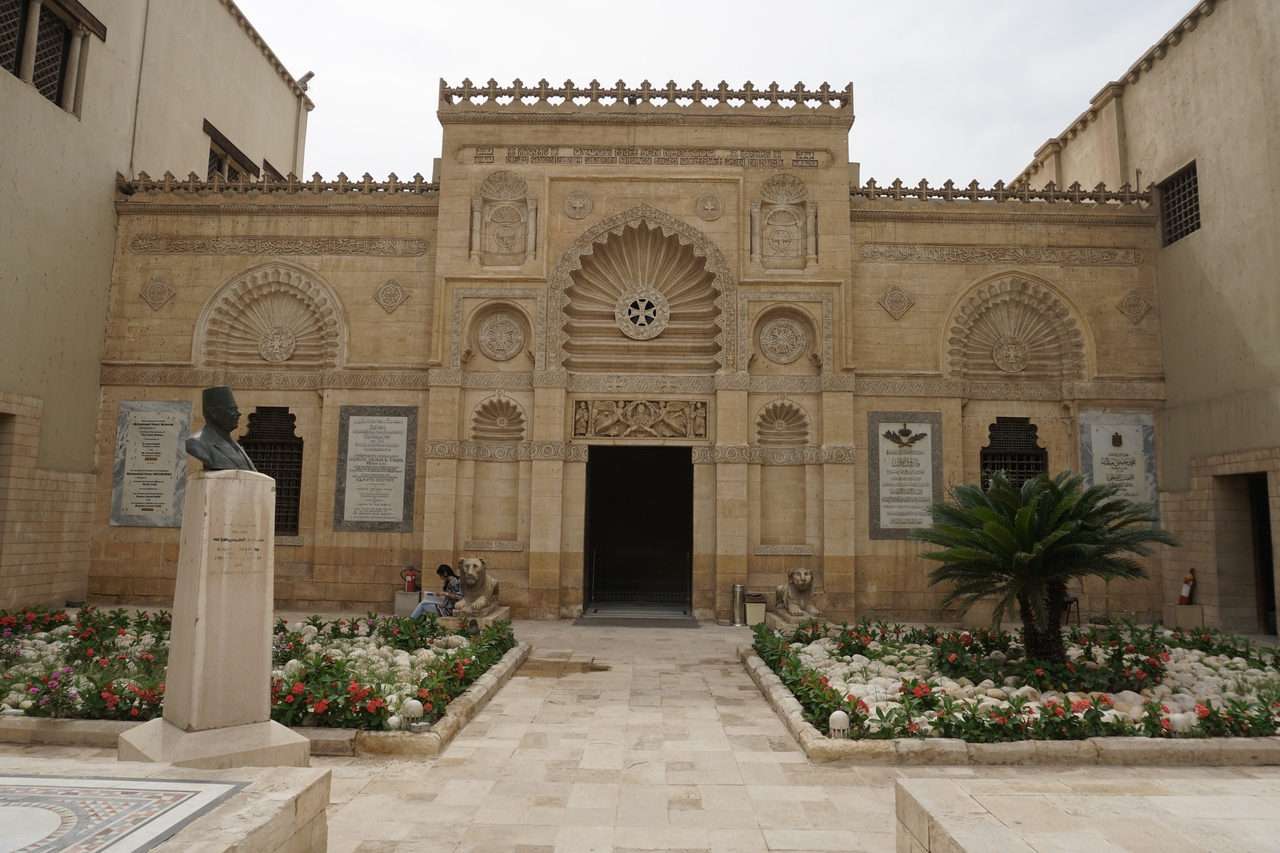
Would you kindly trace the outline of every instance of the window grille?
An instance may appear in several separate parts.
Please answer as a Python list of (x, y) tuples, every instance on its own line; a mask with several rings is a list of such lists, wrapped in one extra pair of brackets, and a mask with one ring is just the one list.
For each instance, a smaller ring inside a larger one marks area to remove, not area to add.
[(1042, 473), (1047, 473), (1047, 450), (1038, 446), (1037, 427), (1027, 418), (997, 417), (996, 422), (990, 426), (988, 447), (981, 449), (980, 458), (982, 488), (988, 488), (990, 476), (997, 471), (1004, 471), (1009, 481), (1015, 488), (1019, 488), (1027, 481)]
[(300, 503), (302, 473), (303, 439), (295, 435), (296, 416), (289, 413), (288, 407), (258, 407), (248, 417), (248, 431), (238, 442), (261, 473), (273, 477), (276, 481), (275, 532), (277, 536), (295, 536), (299, 534)]
[(19, 43), (23, 27), (23, 8), (26, 4), (26, 0), (0, 0), (0, 67), (12, 74), (18, 74)]
[(60, 98), (64, 64), (70, 40), (70, 29), (60, 17), (42, 5), (40, 12), (32, 83), (43, 96), (57, 104)]
[(1189, 166), (1160, 185), (1160, 196), (1163, 215), (1163, 245), (1168, 246), (1200, 228), (1200, 213), (1198, 191), (1198, 179), (1196, 165), (1193, 161)]
[(216, 149), (211, 147), (209, 152), (208, 163), (208, 172), (207, 176), (210, 181), (217, 175), (222, 175), (223, 159), (221, 154)]

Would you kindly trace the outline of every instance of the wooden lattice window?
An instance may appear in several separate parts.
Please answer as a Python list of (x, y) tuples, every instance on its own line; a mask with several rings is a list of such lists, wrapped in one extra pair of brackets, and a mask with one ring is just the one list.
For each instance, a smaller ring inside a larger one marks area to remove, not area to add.
[(18, 74), (19, 49), (23, 27), (25, 0), (0, 0), (0, 67), (14, 75)]
[(1198, 191), (1198, 179), (1196, 165), (1193, 161), (1189, 166), (1179, 172), (1160, 185), (1160, 195), (1163, 217), (1163, 242), (1166, 247), (1200, 228), (1200, 213)]
[(980, 455), (982, 487), (987, 488), (990, 476), (997, 471), (1004, 471), (1011, 484), (1016, 488), (1039, 474), (1047, 472), (1047, 450), (1038, 446), (1037, 427), (1031, 423), (1029, 418), (997, 417), (996, 422), (990, 426), (988, 447), (982, 449)]
[(54, 103), (59, 103), (63, 82), (63, 71), (70, 43), (70, 29), (64, 21), (46, 6), (41, 6), (32, 79), (32, 83), (43, 96)]
[(288, 407), (258, 407), (248, 417), (248, 430), (239, 442), (258, 470), (276, 480), (275, 532), (277, 536), (295, 536), (299, 534), (300, 501), (302, 473), (303, 439), (295, 435), (296, 416), (289, 413)]

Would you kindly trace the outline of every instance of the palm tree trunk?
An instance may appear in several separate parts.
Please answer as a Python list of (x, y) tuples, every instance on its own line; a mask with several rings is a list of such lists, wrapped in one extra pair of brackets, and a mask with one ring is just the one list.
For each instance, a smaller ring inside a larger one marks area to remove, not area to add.
[(1019, 594), (1018, 598), (1020, 614), (1023, 624), (1024, 646), (1029, 659), (1051, 663), (1063, 664), (1067, 662), (1065, 647), (1063, 641), (1061, 627), (1062, 614), (1065, 606), (1066, 590), (1064, 582), (1051, 582), (1048, 586), (1048, 599), (1045, 604), (1048, 617), (1048, 622), (1043, 631), (1037, 626), (1029, 597), (1025, 594)]

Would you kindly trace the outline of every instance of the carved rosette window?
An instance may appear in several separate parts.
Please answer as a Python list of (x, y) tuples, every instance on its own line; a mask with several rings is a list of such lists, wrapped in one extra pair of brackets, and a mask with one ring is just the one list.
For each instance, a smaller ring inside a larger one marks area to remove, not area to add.
[(797, 177), (790, 174), (780, 174), (769, 178), (762, 188), (760, 201), (751, 203), (751, 260), (767, 269), (804, 269), (807, 264), (817, 260), (816, 222), (816, 206), (808, 201), (807, 186)]
[(1014, 276), (982, 285), (957, 311), (948, 336), (948, 366), (955, 377), (979, 381), (1059, 381), (1084, 378), (1086, 371), (1085, 343), (1079, 322), (1064, 301), (1048, 287)]
[(250, 369), (289, 367), (294, 368), (334, 369), (340, 366), (342, 327), (341, 311), (336, 299), (325, 286), (301, 272), (288, 267), (274, 266), (250, 272), (219, 289), (207, 304), (198, 322), (195, 357), (199, 366)]
[(566, 288), (564, 364), (569, 370), (626, 373), (714, 373), (718, 368), (720, 310), (716, 300), (720, 294), (716, 275), (708, 267), (707, 258), (682, 236), (646, 219), (636, 219), (601, 233), (580, 261), (580, 267), (570, 273), (571, 284)]
[(479, 197), (472, 199), (471, 257), (478, 258), (483, 265), (507, 266), (523, 264), (528, 258), (536, 258), (536, 200), (529, 199), (526, 181), (514, 172), (503, 170), (492, 173), (482, 184)]
[(304, 440), (295, 434), (296, 416), (290, 413), (287, 407), (260, 407), (248, 415), (247, 432), (238, 442), (260, 473), (274, 478), (276, 482), (275, 517), (275, 535), (280, 536), (295, 536), (299, 534), (300, 503)]

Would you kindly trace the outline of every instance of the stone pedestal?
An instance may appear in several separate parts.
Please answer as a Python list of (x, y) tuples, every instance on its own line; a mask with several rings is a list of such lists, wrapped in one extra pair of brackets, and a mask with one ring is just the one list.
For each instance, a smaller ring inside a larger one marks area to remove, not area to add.
[(395, 594), (395, 600), (394, 611), (395, 615), (403, 617), (410, 617), (421, 600), (421, 592), (413, 592), (397, 591)]
[(118, 751), (120, 760), (153, 761), (205, 768), (237, 766), (306, 766), (310, 757), (307, 739), (270, 720), (269, 695), (274, 572), (274, 479), (252, 471), (203, 471), (189, 479), (185, 500), (163, 716), (121, 736)]
[(1163, 623), (1166, 628), (1199, 628), (1204, 627), (1203, 605), (1178, 605), (1164, 605), (1163, 612)]
[(468, 617), (464, 619), (452, 616), (440, 617), (441, 624), (451, 629), (455, 629), (464, 625), (469, 625), (474, 621), (478, 627), (486, 627), (500, 621), (511, 621), (510, 606), (500, 606), (495, 608), (483, 617)]

